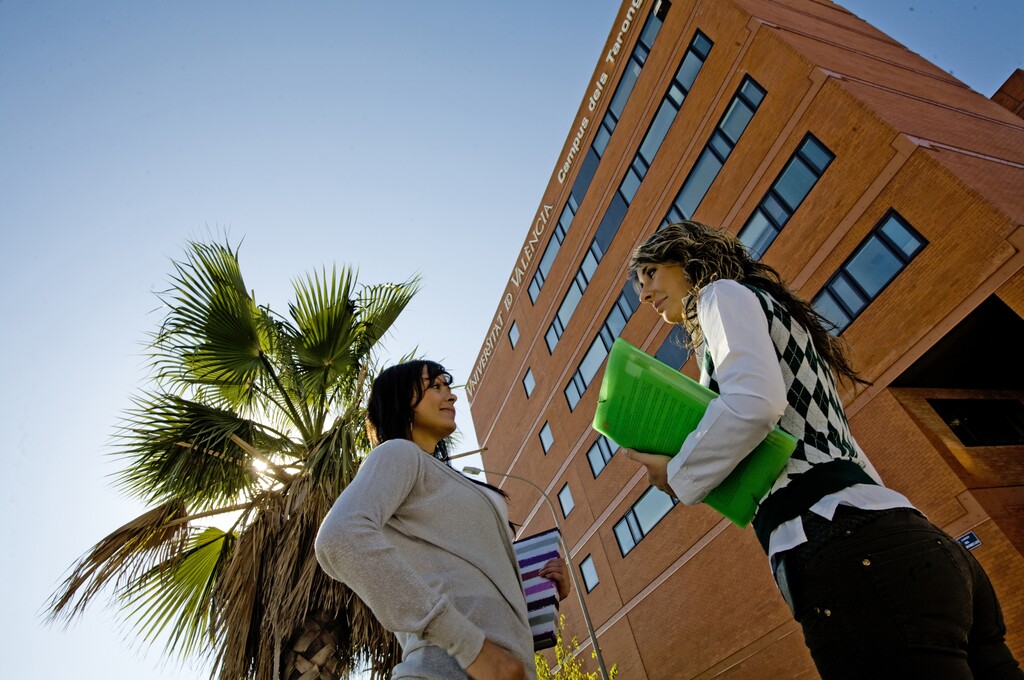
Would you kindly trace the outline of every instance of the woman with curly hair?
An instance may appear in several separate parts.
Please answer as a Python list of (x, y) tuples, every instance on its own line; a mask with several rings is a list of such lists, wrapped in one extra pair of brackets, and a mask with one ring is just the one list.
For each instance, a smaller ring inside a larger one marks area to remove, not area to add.
[(776, 425), (798, 438), (798, 446), (758, 508), (752, 524), (784, 598), (803, 629), (805, 640), (821, 676), (827, 680), (875, 678), (1024, 678), (1004, 640), (1005, 628), (997, 598), (983, 569), (966, 549), (927, 520), (902, 494), (886, 487), (854, 439), (837, 390), (836, 378), (864, 384), (850, 365), (844, 342), (827, 331), (828, 322), (787, 287), (773, 268), (752, 259), (740, 241), (720, 230), (690, 220), (661, 229), (635, 250), (629, 266), (642, 302), (650, 303), (666, 322), (684, 326), (701, 371), (701, 382), (719, 393), (674, 458), (635, 451), (625, 455), (647, 467), (650, 483), (689, 505), (702, 501)]

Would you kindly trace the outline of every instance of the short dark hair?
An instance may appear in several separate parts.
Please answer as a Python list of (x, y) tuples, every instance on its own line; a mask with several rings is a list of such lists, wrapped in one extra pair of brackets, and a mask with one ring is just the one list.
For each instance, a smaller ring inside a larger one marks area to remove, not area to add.
[[(380, 373), (373, 382), (367, 406), (367, 433), (374, 447), (393, 439), (410, 439), (413, 410), (424, 397), (423, 369), (427, 369), (428, 385), (440, 376), (448, 386), (452, 384), (452, 377), (440, 363), (427, 360), (413, 360), (389, 367)], [(449, 454), (449, 438), (444, 438), (438, 444), (433, 455), (440, 460), (447, 462)]]
[[(366, 430), (372, 445), (376, 446), (393, 439), (411, 439), (413, 410), (423, 398), (424, 393), (423, 368), (427, 369), (427, 386), (440, 377), (450, 386), (453, 380), (449, 372), (439, 363), (428, 360), (410, 360), (390, 367), (381, 372), (373, 382), (367, 406)], [(450, 460), (450, 437), (446, 437), (438, 443), (433, 453), (434, 457), (452, 467)], [(507, 498), (507, 494), (495, 486), (467, 477), (469, 481), (488, 488)]]

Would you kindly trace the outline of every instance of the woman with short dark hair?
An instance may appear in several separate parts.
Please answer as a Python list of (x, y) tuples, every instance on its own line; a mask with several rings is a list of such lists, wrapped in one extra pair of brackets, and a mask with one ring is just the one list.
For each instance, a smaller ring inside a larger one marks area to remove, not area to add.
[[(374, 380), (367, 408), (367, 429), (374, 448), (362, 464), (351, 484), (343, 491), (322, 523), (315, 545), (318, 560), (327, 574), (346, 583), (371, 609), (383, 625), (397, 635), (404, 654), (391, 677), (448, 680), (454, 678), (532, 680), (535, 676), (532, 638), (503, 492), (457, 473), (448, 462), (449, 437), (455, 430), (455, 396), (451, 390), (451, 375), (437, 362), (416, 360), (389, 367)], [(551, 560), (539, 574), (556, 581), (561, 599), (567, 595), (569, 584), (563, 561)]]

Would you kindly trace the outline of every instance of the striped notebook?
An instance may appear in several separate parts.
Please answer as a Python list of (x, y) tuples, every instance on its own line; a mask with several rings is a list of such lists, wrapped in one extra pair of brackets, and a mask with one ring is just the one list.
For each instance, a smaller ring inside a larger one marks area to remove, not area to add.
[(514, 546), (521, 574), (535, 650), (543, 650), (556, 645), (559, 613), (558, 608), (559, 603), (556, 582), (537, 575), (540, 569), (550, 559), (561, 558), (558, 529), (552, 529), (514, 542)]

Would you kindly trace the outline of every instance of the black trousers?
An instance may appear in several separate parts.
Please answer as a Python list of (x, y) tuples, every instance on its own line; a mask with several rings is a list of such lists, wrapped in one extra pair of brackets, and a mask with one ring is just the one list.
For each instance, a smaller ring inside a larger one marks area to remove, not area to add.
[[(780, 587), (789, 599), (819, 673), (824, 680), (909, 679), (967, 680), (976, 678), (1024, 680), (1024, 675), (1004, 641), (1006, 630), (998, 600), (983, 568), (966, 549), (915, 511), (906, 509), (872, 512), (840, 506), (834, 525), (812, 514), (804, 517), (812, 543), (783, 554), (776, 572)], [(831, 533), (822, 545), (814, 545), (813, 535), (821, 536), (824, 530)]]

